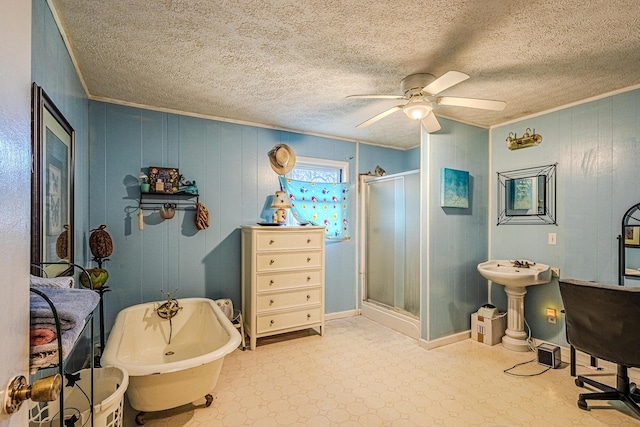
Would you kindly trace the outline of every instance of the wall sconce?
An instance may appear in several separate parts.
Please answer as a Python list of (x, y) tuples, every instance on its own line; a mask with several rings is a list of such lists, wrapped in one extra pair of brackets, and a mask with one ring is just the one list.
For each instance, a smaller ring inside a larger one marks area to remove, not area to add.
[(506, 139), (507, 146), (509, 150), (514, 150), (534, 146), (539, 145), (542, 141), (542, 136), (535, 133), (535, 128), (532, 135), (531, 133), (531, 129), (528, 127), (522, 137), (518, 138), (516, 134), (511, 131)]

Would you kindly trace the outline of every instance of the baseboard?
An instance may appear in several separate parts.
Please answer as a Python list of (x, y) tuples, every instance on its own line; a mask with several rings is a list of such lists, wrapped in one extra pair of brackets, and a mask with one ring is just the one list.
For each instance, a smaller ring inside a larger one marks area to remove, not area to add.
[(420, 324), (418, 320), (411, 319), (401, 314), (385, 308), (379, 307), (378, 305), (363, 301), (361, 311), (362, 315), (379, 323), (404, 334), (405, 335), (417, 340), (420, 340)]
[(468, 330), (441, 338), (434, 340), (429, 341), (421, 339), (419, 341), (419, 345), (424, 348), (429, 350), (444, 346), (469, 339), (471, 338), (471, 332), (472, 331)]
[(349, 310), (347, 311), (337, 312), (325, 314), (325, 321), (341, 319), (346, 318), (353, 317), (358, 315), (357, 310)]

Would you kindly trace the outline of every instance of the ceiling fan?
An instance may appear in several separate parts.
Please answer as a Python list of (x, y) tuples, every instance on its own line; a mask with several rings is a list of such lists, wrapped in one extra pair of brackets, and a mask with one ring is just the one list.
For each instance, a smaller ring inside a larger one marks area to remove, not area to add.
[(413, 74), (406, 77), (401, 81), (401, 89), (405, 95), (351, 95), (346, 98), (403, 99), (409, 101), (402, 105), (396, 105), (357, 125), (357, 128), (366, 127), (399, 110), (403, 110), (408, 117), (415, 120), (421, 120), (426, 129), (429, 133), (439, 131), (441, 127), (433, 111), (434, 106), (440, 105), (449, 106), (457, 106), (490, 110), (499, 111), (505, 108), (506, 102), (502, 101), (446, 96), (436, 96), (441, 92), (468, 79), (469, 75), (456, 71), (450, 71), (436, 79), (433, 75), (426, 73)]

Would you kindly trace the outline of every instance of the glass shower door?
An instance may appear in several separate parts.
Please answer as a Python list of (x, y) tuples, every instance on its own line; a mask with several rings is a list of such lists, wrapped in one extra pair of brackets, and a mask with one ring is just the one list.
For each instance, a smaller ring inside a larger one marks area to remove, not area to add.
[(373, 179), (367, 182), (366, 225), (366, 301), (385, 306), (390, 309), (415, 318), (420, 316), (419, 279), (419, 243), (420, 239), (419, 224), (419, 190), (420, 180), (418, 171), (399, 175)]

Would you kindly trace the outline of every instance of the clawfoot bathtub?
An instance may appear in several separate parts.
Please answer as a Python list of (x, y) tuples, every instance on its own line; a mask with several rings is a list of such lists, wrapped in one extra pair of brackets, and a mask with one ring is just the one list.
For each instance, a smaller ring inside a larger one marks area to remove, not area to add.
[[(101, 360), (103, 366), (111, 365), (126, 369), (129, 374), (129, 385), (126, 393), (132, 407), (139, 412), (159, 411), (177, 407), (206, 397), (208, 406), (212, 401), (211, 393), (217, 382), (224, 356), (239, 347), (241, 338), (237, 330), (213, 300), (205, 298), (188, 298), (179, 300), (181, 310), (170, 320), (161, 318), (155, 310), (160, 303), (145, 303), (123, 309), (117, 316), (104, 350)], [(140, 415), (136, 420), (140, 424), (144, 424)]]

